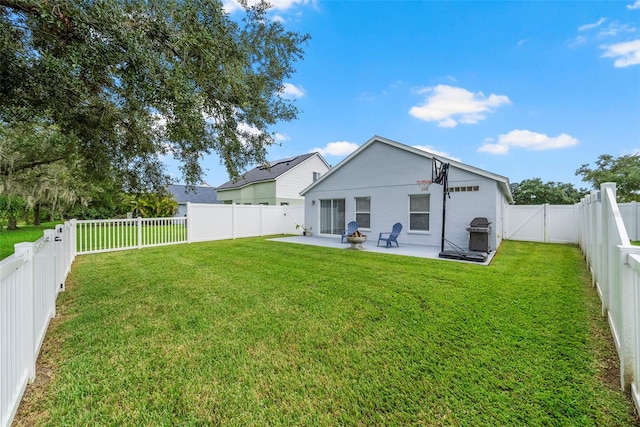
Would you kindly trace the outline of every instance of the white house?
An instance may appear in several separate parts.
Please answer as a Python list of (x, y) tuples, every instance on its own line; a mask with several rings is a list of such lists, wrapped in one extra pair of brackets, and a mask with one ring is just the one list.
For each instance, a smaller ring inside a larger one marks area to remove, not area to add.
[(416, 182), (431, 179), (434, 158), (449, 164), (448, 183), (450, 197), (446, 199), (445, 239), (466, 250), (469, 246), (469, 233), (467, 229), (474, 217), (484, 217), (491, 221), (491, 231), (484, 235), (493, 251), (499, 246), (503, 235), (505, 206), (513, 201), (508, 178), (495, 174), (378, 136), (374, 136), (326, 174), (302, 191), (301, 195), (305, 196), (305, 227), (312, 227), (315, 234), (322, 236), (339, 236), (347, 223), (354, 220), (358, 221), (361, 231), (371, 239), (377, 239), (380, 232), (390, 232), (394, 223), (400, 222), (404, 227), (398, 240), (399, 244), (406, 243), (440, 246), (442, 241), (443, 207), (444, 187), (433, 182), (426, 191)]
[(228, 204), (269, 205), (300, 205), (304, 204), (304, 198), (299, 194), (302, 190), (328, 171), (330, 167), (319, 153), (310, 153), (294, 157), (270, 162), (269, 167), (261, 166), (248, 171), (236, 181), (229, 181), (216, 188), (218, 200)]

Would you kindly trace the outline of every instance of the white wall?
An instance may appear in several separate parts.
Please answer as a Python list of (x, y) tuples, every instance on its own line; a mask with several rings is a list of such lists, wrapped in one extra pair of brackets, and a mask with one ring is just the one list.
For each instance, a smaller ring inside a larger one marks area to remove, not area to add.
[(325, 162), (317, 155), (315, 155), (293, 168), (276, 179), (276, 199), (298, 199), (302, 202), (303, 198), (299, 193), (313, 182), (313, 172), (318, 172), (322, 175), (326, 173), (329, 169)]

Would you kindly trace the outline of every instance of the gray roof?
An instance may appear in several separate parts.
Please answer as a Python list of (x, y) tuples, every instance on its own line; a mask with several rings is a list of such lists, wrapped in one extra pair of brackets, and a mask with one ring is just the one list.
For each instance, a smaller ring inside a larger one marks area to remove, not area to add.
[(254, 183), (274, 180), (281, 175), (318, 153), (309, 153), (293, 157), (270, 162), (269, 167), (261, 166), (257, 167), (248, 171), (235, 181), (229, 181), (217, 187), (217, 190), (221, 190), (239, 188)]
[(199, 203), (212, 204), (219, 203), (217, 199), (217, 193), (215, 188), (210, 186), (194, 186), (190, 187), (185, 185), (169, 185), (167, 189), (174, 197), (179, 204), (194, 203)]

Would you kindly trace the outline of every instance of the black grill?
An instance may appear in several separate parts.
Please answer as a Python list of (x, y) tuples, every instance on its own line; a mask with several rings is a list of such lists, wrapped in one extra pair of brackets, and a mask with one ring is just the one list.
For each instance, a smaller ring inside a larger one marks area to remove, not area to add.
[(491, 221), (484, 217), (476, 217), (471, 221), (470, 226), (466, 229), (469, 233), (469, 251), (490, 252), (489, 235), (491, 231)]

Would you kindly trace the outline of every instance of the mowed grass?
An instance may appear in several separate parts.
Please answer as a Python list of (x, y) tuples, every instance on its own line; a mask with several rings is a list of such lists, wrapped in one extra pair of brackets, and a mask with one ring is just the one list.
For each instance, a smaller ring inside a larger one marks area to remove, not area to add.
[(252, 238), (84, 256), (77, 259), (44, 344), (37, 382), (28, 389), (15, 425), (95, 425), (162, 426), (186, 425), (274, 426), (287, 425), (316, 426), (352, 425), (359, 426), (494, 426), (501, 425), (556, 426), (637, 426), (629, 397), (619, 390), (614, 350), (580, 251), (575, 246), (504, 242), (490, 266), (306, 246)]
[(43, 237), (44, 235), (44, 230), (50, 229), (54, 229), (58, 222), (49, 222), (45, 223), (41, 223), (39, 226), (29, 225), (19, 225), (17, 230), (0, 230), (0, 261), (14, 253), (14, 245), (23, 242), (34, 242)]

